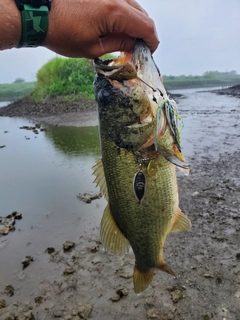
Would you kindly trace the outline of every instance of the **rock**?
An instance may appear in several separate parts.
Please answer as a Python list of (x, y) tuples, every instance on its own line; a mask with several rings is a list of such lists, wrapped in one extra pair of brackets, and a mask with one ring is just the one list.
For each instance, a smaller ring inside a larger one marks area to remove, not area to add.
[(171, 298), (174, 303), (177, 303), (183, 296), (183, 294), (181, 290), (177, 289), (173, 291), (171, 291)]
[(22, 214), (17, 212), (18, 211), (16, 211), (12, 212), (12, 214), (10, 216), (14, 217), (15, 221), (17, 219), (18, 220), (22, 219)]
[(15, 226), (15, 220), (23, 219), (22, 218), (22, 214), (19, 213), (15, 211), (14, 212), (10, 214), (5, 217), (1, 217), (0, 215), (0, 236), (5, 235), (7, 235), (10, 231), (14, 231), (15, 229), (14, 224)]
[(4, 228), (0, 228), (0, 237), (2, 235), (6, 235), (10, 232), (10, 228), (2, 227)]
[(240, 261), (240, 252), (236, 254), (236, 257), (237, 261)]
[(53, 254), (51, 253), (55, 252), (55, 248), (51, 247), (49, 247), (44, 251), (48, 253), (49, 254)]
[(80, 303), (77, 310), (77, 315), (82, 319), (87, 319), (90, 315), (92, 311), (93, 307), (91, 304), (82, 304)]
[(116, 291), (116, 293), (117, 295), (109, 299), (114, 302), (118, 302), (122, 297), (123, 299), (123, 297), (128, 295), (128, 291), (127, 289), (122, 287), (121, 285)]
[(0, 299), (0, 309), (2, 309), (6, 307), (6, 303), (5, 299)]
[(195, 197), (199, 195), (199, 193), (200, 192), (196, 191), (192, 193), (192, 196)]
[(100, 192), (97, 193), (91, 192), (87, 193), (82, 193), (84, 194), (79, 193), (77, 196), (78, 199), (86, 203), (90, 203), (93, 201), (91, 200), (100, 199), (102, 197), (102, 193)]
[(116, 296), (114, 296), (109, 299), (110, 300), (114, 302), (116, 302), (120, 301), (121, 297), (118, 295)]
[(3, 293), (9, 296), (10, 297), (14, 295), (14, 287), (11, 285), (7, 285), (5, 288)]
[(54, 315), (53, 313), (54, 318), (61, 318), (62, 314), (61, 311), (54, 311)]
[(64, 276), (67, 276), (74, 273), (75, 271), (72, 267), (69, 267), (65, 268), (65, 269), (63, 273)]
[(6, 147), (6, 145), (1, 145), (0, 148), (2, 148)]
[(43, 297), (41, 296), (37, 296), (34, 300), (37, 304), (41, 304), (43, 301)]
[(116, 290), (117, 295), (121, 296), (119, 297), (121, 298), (128, 295), (128, 290), (126, 288), (120, 287)]
[(30, 262), (34, 261), (32, 257), (30, 256), (26, 256), (22, 261), (21, 263), (23, 264), (23, 270), (29, 266)]
[(63, 250), (66, 251), (70, 251), (74, 246), (75, 248), (75, 242), (70, 241), (66, 241), (63, 245)]
[(97, 264), (101, 263), (102, 261), (100, 257), (96, 257), (92, 260), (92, 264), (96, 265)]
[(165, 313), (164, 313), (162, 317), (159, 319), (164, 320), (173, 320), (174, 318), (174, 314), (170, 311)]
[(3, 309), (0, 309), (0, 319), (7, 320), (35, 320), (35, 318), (32, 312), (32, 308), (30, 305), (24, 304), (18, 302), (11, 305), (10, 305)]
[(152, 319), (157, 318), (157, 316), (156, 312), (154, 308), (152, 308), (148, 310), (147, 313), (147, 318)]
[(146, 304), (147, 306), (152, 308), (154, 305), (153, 299), (149, 297), (146, 299)]
[(87, 250), (92, 253), (95, 253), (99, 251), (99, 246), (94, 246), (92, 247), (88, 247)]
[(204, 274), (203, 276), (207, 278), (214, 278), (214, 276), (210, 274)]

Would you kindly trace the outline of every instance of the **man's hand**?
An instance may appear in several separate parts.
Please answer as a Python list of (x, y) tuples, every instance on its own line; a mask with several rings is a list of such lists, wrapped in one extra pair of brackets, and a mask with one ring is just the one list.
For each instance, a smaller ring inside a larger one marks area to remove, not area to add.
[(135, 0), (52, 0), (52, 8), (49, 15), (49, 25), (47, 37), (42, 45), (62, 55), (72, 57), (78, 57), (95, 58), (109, 52), (120, 51), (131, 52), (135, 38), (142, 38), (154, 53), (159, 43), (153, 21)]

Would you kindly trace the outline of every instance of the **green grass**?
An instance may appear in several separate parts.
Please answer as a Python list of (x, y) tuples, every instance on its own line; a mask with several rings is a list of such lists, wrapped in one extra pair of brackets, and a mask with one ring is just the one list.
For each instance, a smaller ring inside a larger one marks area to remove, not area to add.
[(34, 89), (36, 85), (36, 82), (18, 82), (20, 83), (4, 84), (0, 84), (0, 101), (14, 101), (24, 97), (25, 96), (29, 95)]
[[(20, 78), (11, 84), (0, 84), (0, 101), (4, 101), (8, 100), (12, 101), (27, 96), (27, 101), (40, 102), (45, 98), (51, 96), (63, 96), (66, 101), (70, 101), (94, 99), (93, 84), (95, 75), (92, 60), (81, 58), (83, 59), (64, 58), (56, 57), (44, 65), (37, 73), (37, 82), (24, 82), (24, 80)], [(240, 75), (233, 71), (228, 72), (208, 71), (200, 76), (185, 75), (177, 76), (163, 76), (164, 84), (167, 90), (189, 88), (222, 86), (222, 87), (240, 84)], [(104, 58), (108, 59), (114, 57), (111, 55), (105, 55)]]
[(175, 89), (192, 88), (211, 87), (215, 87), (219, 86), (222, 87), (235, 85), (240, 83), (240, 74), (237, 74), (236, 71), (224, 72), (212, 71), (208, 71), (203, 74), (204, 75), (198, 76), (193, 76), (191, 75), (187, 76), (183, 75), (179, 76), (163, 76), (163, 78), (164, 84), (167, 90)]

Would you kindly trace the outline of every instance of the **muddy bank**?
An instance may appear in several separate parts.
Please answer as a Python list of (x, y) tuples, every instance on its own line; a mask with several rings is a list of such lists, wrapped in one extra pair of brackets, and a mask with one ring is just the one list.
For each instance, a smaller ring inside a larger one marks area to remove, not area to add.
[[(3, 293), (0, 297), (4, 307), (0, 310), (0, 319), (55, 319), (76, 320), (89, 318), (111, 320), (129, 319), (190, 320), (208, 319), (221, 320), (239, 320), (240, 312), (240, 247), (240, 218), (239, 214), (240, 202), (239, 162), (240, 152), (236, 152), (230, 155), (224, 153), (216, 163), (207, 157), (196, 165), (188, 179), (180, 175), (179, 180), (180, 201), (182, 210), (187, 213), (193, 225), (189, 232), (172, 234), (168, 237), (165, 249), (165, 260), (173, 268), (177, 275), (177, 279), (158, 271), (149, 289), (139, 295), (134, 294), (133, 289), (132, 276), (134, 264), (133, 254), (128, 254), (121, 258), (105, 253), (99, 240), (99, 230), (97, 229), (88, 237), (81, 237), (79, 243), (73, 245), (65, 251), (64, 244), (59, 244), (58, 248), (48, 248), (45, 254), (49, 256), (49, 269), (54, 269), (57, 276), (54, 280), (48, 279), (47, 274), (43, 276), (43, 280), (39, 288), (34, 290), (35, 294), (29, 297), (29, 304), (11, 304), (12, 297)], [(30, 266), (25, 273), (31, 275)], [(24, 284), (23, 279), (23, 285), (16, 290), (23, 290)]]
[[(69, 243), (61, 242), (51, 247), (51, 234), (49, 234), (49, 247), (46, 246), (41, 254), (33, 250), (33, 260), (27, 268), (22, 271), (22, 260), (17, 261), (13, 256), (11, 267), (19, 279), (17, 284), (13, 283), (14, 276), (7, 282), (1, 278), (0, 287), (0, 319), (77, 320), (83, 319), (130, 320), (136, 319), (143, 320), (151, 319), (166, 320), (240, 320), (240, 214), (240, 181), (239, 177), (240, 167), (240, 153), (236, 146), (240, 136), (240, 127), (239, 122), (240, 104), (232, 98), (209, 94), (199, 93), (184, 99), (184, 104), (179, 104), (185, 125), (182, 138), (186, 144), (182, 150), (188, 152), (188, 159), (191, 165), (191, 174), (187, 177), (178, 172), (179, 177), (178, 181), (181, 210), (192, 220), (192, 227), (188, 232), (170, 234), (165, 245), (164, 254), (166, 262), (178, 274), (176, 279), (162, 272), (157, 272), (150, 287), (140, 295), (133, 293), (133, 280), (134, 254), (128, 254), (123, 257), (117, 257), (104, 252), (99, 236), (99, 222), (97, 218), (89, 224), (85, 232), (80, 232), (77, 240), (72, 238), (72, 232), (68, 234)], [(34, 268), (37, 264), (43, 270), (39, 286), (30, 285), (36, 276)], [(91, 211), (95, 211), (99, 200), (95, 200), (89, 204), (84, 204)], [(3, 246), (7, 239), (11, 234), (1, 238)], [(25, 298), (18, 299), (18, 294), (25, 292)], [(6, 152), (8, 146), (0, 151)], [(27, 245), (26, 256), (29, 249)], [(234, 103), (234, 108), (229, 108)]]
[(72, 101), (68, 101), (64, 99), (65, 98), (60, 96), (58, 97), (51, 97), (47, 98), (40, 103), (35, 103), (26, 101), (26, 99), (22, 99), (11, 104), (5, 107), (0, 108), (0, 116), (15, 117), (24, 117), (30, 119), (34, 121), (39, 121), (55, 125), (76, 126), (93, 126), (98, 124), (96, 104), (95, 101), (90, 100)]
[[(40, 103), (27, 102), (27, 99), (22, 99), (11, 104), (5, 107), (0, 108), (0, 116), (15, 117), (24, 117), (38, 122), (38, 121), (47, 123), (55, 125), (76, 126), (94, 126), (98, 125), (97, 106), (95, 100), (86, 100), (68, 101), (63, 97), (59, 96), (57, 97), (50, 97), (46, 98)], [(170, 96), (177, 101), (184, 96), (180, 94), (174, 94)]]
[(236, 85), (228, 88), (217, 90), (211, 91), (220, 95), (227, 95), (240, 98), (240, 84), (238, 85)]

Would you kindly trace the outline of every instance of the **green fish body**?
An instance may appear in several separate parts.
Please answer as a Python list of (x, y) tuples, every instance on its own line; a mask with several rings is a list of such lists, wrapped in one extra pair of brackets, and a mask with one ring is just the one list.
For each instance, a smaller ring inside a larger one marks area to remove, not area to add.
[[(159, 109), (159, 104), (167, 96), (158, 71), (147, 47), (143, 42), (139, 40), (136, 44), (131, 60), (126, 62), (120, 72), (121, 64), (117, 71), (121, 74), (120, 81), (116, 73), (97, 66), (97, 75), (95, 81), (95, 96), (98, 104), (102, 159), (94, 167), (95, 181), (100, 188), (108, 202), (101, 221), (101, 237), (104, 248), (109, 252), (119, 255), (127, 253), (131, 245), (136, 261), (133, 278), (134, 284), (134, 292), (139, 293), (146, 289), (151, 282), (157, 268), (175, 276), (174, 272), (166, 264), (163, 257), (163, 250), (166, 238), (170, 232), (187, 230), (191, 224), (189, 220), (179, 209), (178, 191), (175, 165), (179, 165), (183, 171), (188, 171), (188, 167), (176, 142), (176, 138), (172, 132), (165, 111)], [(162, 87), (156, 94), (153, 86)], [(129, 59), (128, 55), (122, 55), (120, 60)], [(125, 69), (129, 71), (124, 82)], [(118, 59), (113, 65), (119, 65)], [(157, 114), (160, 115), (160, 119), (156, 120)], [(139, 80), (138, 73), (144, 81)], [(131, 68), (137, 72), (129, 72)], [(151, 87), (146, 86), (147, 80)]]

